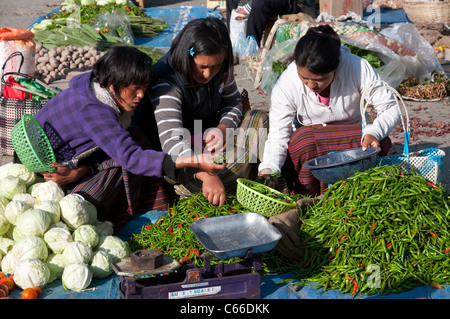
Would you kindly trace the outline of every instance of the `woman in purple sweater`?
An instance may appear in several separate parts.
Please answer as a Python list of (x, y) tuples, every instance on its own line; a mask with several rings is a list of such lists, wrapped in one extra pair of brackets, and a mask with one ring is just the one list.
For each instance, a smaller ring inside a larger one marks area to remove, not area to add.
[(150, 210), (167, 210), (171, 200), (167, 196), (163, 176), (175, 178), (178, 169), (189, 167), (200, 168), (205, 171), (214, 172), (220, 171), (225, 166), (213, 163), (209, 155), (176, 158), (159, 151), (155, 151), (151, 144), (138, 129), (130, 126), (132, 115), (143, 97), (152, 77), (152, 63), (149, 56), (132, 47), (118, 46), (110, 49), (100, 58), (91, 71), (75, 76), (70, 82), (69, 88), (61, 92), (47, 103), (35, 116), (46, 132), (57, 157), (56, 169), (53, 173), (42, 172), (45, 181), (53, 180), (70, 193), (78, 193), (96, 206), (99, 220), (109, 220), (119, 227), (134, 214), (140, 213)]

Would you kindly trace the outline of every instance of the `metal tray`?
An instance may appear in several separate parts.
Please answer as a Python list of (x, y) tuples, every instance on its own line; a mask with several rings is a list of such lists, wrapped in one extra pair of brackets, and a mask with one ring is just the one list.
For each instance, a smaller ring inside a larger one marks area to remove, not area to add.
[(256, 213), (248, 212), (250, 213), (241, 213), (230, 215), (200, 219), (190, 224), (191, 229), (204, 248), (218, 258), (223, 259), (245, 256), (249, 248), (255, 253), (259, 253), (268, 251), (274, 248), (281, 237), (281, 233), (270, 223), (266, 217)]

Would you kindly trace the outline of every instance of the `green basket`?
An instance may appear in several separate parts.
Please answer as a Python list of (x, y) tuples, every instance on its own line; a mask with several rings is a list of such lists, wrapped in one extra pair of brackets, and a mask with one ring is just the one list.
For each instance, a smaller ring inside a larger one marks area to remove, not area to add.
[(45, 171), (52, 172), (56, 169), (48, 166), (55, 161), (56, 163), (55, 155), (49, 140), (39, 123), (29, 114), (24, 114), (22, 118), (12, 129), (11, 133), (12, 143), (15, 151), (22, 164), (31, 171), (36, 172), (43, 172)]
[[(296, 207), (296, 202), (294, 201), (288, 196), (274, 189), (257, 182), (241, 178), (237, 179), (237, 199), (241, 205), (250, 210), (266, 217), (274, 216), (285, 212)], [(285, 199), (272, 198), (254, 189), (254, 187), (264, 190), (264, 193), (270, 193), (281, 197)]]

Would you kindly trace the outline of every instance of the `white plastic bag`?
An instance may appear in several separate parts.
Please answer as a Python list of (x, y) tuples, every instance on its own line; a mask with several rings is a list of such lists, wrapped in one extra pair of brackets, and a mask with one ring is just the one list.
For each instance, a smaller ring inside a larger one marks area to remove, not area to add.
[(439, 72), (444, 72), (442, 65), (439, 62), (432, 46), (425, 38), (421, 36), (415, 25), (411, 23), (397, 23), (392, 25), (388, 28), (384, 29), (379, 33), (398, 42), (417, 53), (417, 59), (413, 76), (417, 76), (421, 80), (430, 76), (431, 72), (435, 70)]

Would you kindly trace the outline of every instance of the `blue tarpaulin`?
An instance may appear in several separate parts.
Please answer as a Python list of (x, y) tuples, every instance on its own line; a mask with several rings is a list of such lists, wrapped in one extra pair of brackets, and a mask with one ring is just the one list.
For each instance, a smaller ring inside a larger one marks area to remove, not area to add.
[(199, 6), (181, 6), (177, 8), (163, 9), (157, 7), (144, 9), (144, 12), (153, 19), (162, 19), (169, 24), (169, 28), (164, 30), (156, 38), (135, 38), (135, 45), (143, 45), (153, 47), (163, 52), (167, 52), (170, 47), (172, 41), (178, 33), (188, 22), (192, 20), (209, 16), (220, 18), (222, 18), (221, 14), (218, 12), (208, 8)]

